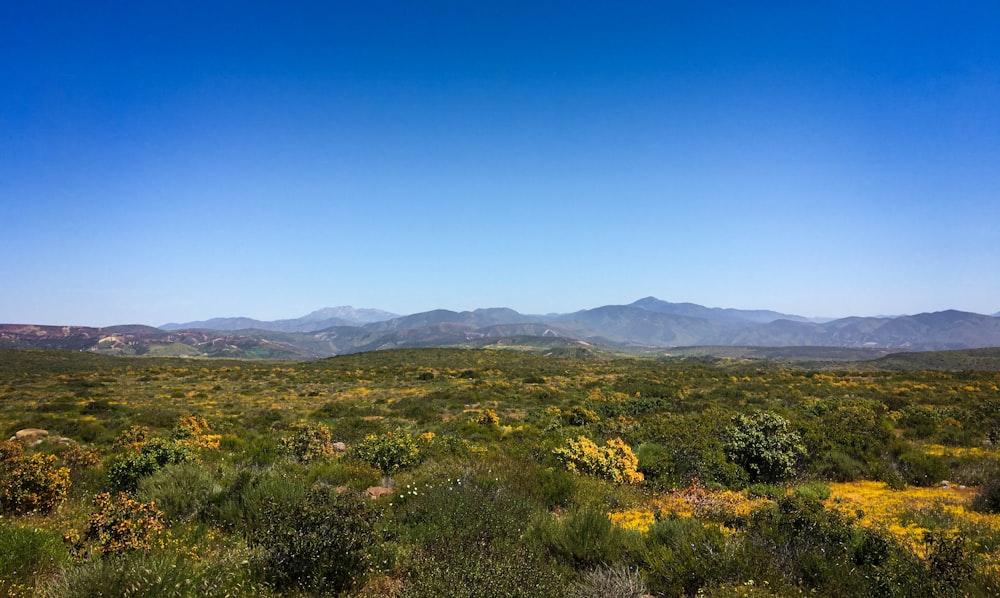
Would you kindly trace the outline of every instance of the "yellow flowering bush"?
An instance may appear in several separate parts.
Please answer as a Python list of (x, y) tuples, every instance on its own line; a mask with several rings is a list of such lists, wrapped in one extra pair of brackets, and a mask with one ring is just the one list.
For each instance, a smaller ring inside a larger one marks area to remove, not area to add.
[(188, 447), (195, 449), (214, 450), (218, 450), (221, 437), (222, 436), (208, 433), (211, 431), (208, 422), (204, 418), (191, 415), (180, 418), (173, 431), (173, 436)]
[(24, 453), (23, 448), (16, 442), (7, 441), (0, 444), (0, 504), (0, 512), (22, 513), (35, 512), (49, 512), (59, 505), (66, 497), (70, 482), (70, 469), (56, 466), (57, 457), (53, 455), (45, 455), (37, 453)]
[(96, 540), (99, 550), (106, 554), (138, 549), (149, 550), (152, 546), (151, 542), (154, 534), (164, 529), (162, 515), (153, 502), (144, 503), (137, 500), (127, 493), (119, 493), (115, 498), (109, 493), (101, 493), (94, 498), (97, 511), (89, 516), (85, 539)]
[(618, 484), (633, 484), (643, 481), (643, 474), (637, 471), (638, 460), (629, 446), (619, 438), (608, 439), (605, 447), (599, 447), (585, 436), (579, 436), (577, 440), (568, 440), (568, 446), (554, 449), (553, 453), (570, 471), (595, 475)]
[(477, 420), (480, 425), (491, 427), (495, 427), (499, 425), (500, 420), (496, 412), (492, 409), (484, 409)]
[(301, 462), (308, 462), (321, 458), (330, 458), (334, 453), (332, 433), (328, 427), (321, 423), (303, 423), (292, 425), (293, 435), (281, 439), (283, 446)]

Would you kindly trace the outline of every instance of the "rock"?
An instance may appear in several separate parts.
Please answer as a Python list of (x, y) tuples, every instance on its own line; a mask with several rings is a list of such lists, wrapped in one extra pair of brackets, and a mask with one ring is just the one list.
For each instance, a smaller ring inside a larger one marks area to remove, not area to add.
[(12, 441), (16, 441), (26, 445), (33, 446), (38, 444), (46, 440), (49, 434), (47, 430), (35, 428), (28, 428), (26, 429), (18, 430), (13, 437), (8, 440)]
[(336, 442), (332, 444), (333, 452), (341, 453), (346, 451), (348, 446), (343, 442)]
[(383, 496), (392, 494), (394, 491), (394, 489), (384, 486), (373, 486), (368, 488), (367, 488), (365, 492), (370, 498), (375, 499), (379, 498)]

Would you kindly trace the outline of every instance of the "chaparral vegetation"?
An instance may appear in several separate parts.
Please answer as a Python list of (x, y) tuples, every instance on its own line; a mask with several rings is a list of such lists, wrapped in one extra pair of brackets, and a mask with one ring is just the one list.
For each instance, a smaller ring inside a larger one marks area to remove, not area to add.
[(0, 594), (15, 596), (396, 596), (524, 597), (753, 596), (992, 596), (1000, 594), (1000, 373), (995, 368), (962, 369), (960, 358), (942, 358), (944, 367), (922, 367), (919, 360), (860, 363), (792, 363), (733, 358), (639, 358), (592, 354), (549, 356), (514, 351), (421, 349), (364, 353), (309, 362), (277, 362), (104, 356), (56, 351), (0, 351), (0, 434), (0, 512)]

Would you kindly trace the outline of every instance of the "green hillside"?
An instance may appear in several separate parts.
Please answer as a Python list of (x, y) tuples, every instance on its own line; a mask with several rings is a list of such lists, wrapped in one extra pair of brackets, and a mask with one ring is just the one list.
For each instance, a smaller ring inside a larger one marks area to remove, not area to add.
[(794, 363), (737, 356), (622, 357), (553, 340), (545, 352), (501, 349), (411, 349), (362, 353), (312, 361), (221, 360), (183, 357), (115, 357), (68, 351), (0, 351), (0, 434), (25, 438), (0, 445), (0, 594), (64, 596), (603, 596), (992, 595), (1000, 589), (1000, 450), (1000, 377), (997, 351), (922, 356), (928, 365), (982, 364), (982, 368), (899, 369), (911, 354), (859, 362)]

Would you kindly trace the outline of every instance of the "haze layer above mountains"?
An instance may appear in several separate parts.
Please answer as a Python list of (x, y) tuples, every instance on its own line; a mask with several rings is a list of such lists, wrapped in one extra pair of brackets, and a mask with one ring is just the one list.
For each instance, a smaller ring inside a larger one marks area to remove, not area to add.
[(672, 303), (649, 297), (627, 305), (611, 305), (566, 314), (526, 315), (503, 307), (460, 312), (438, 310), (403, 316), (375, 309), (325, 308), (299, 318), (266, 322), (245, 318), (215, 318), (207, 321), (167, 324), (159, 328), (144, 326), (119, 326), (104, 328), (0, 325), (0, 348), (59, 348), (95, 351), (103, 353), (282, 358), (314, 358), (365, 351), (413, 347), (454, 347), (515, 346), (541, 348), (602, 346), (625, 349), (662, 349), (697, 346), (759, 347), (826, 347), (882, 349), (913, 351), (982, 348), (1000, 346), (1000, 317), (951, 310), (896, 317), (853, 317), (824, 321), (770, 311), (710, 308), (690, 303)]

